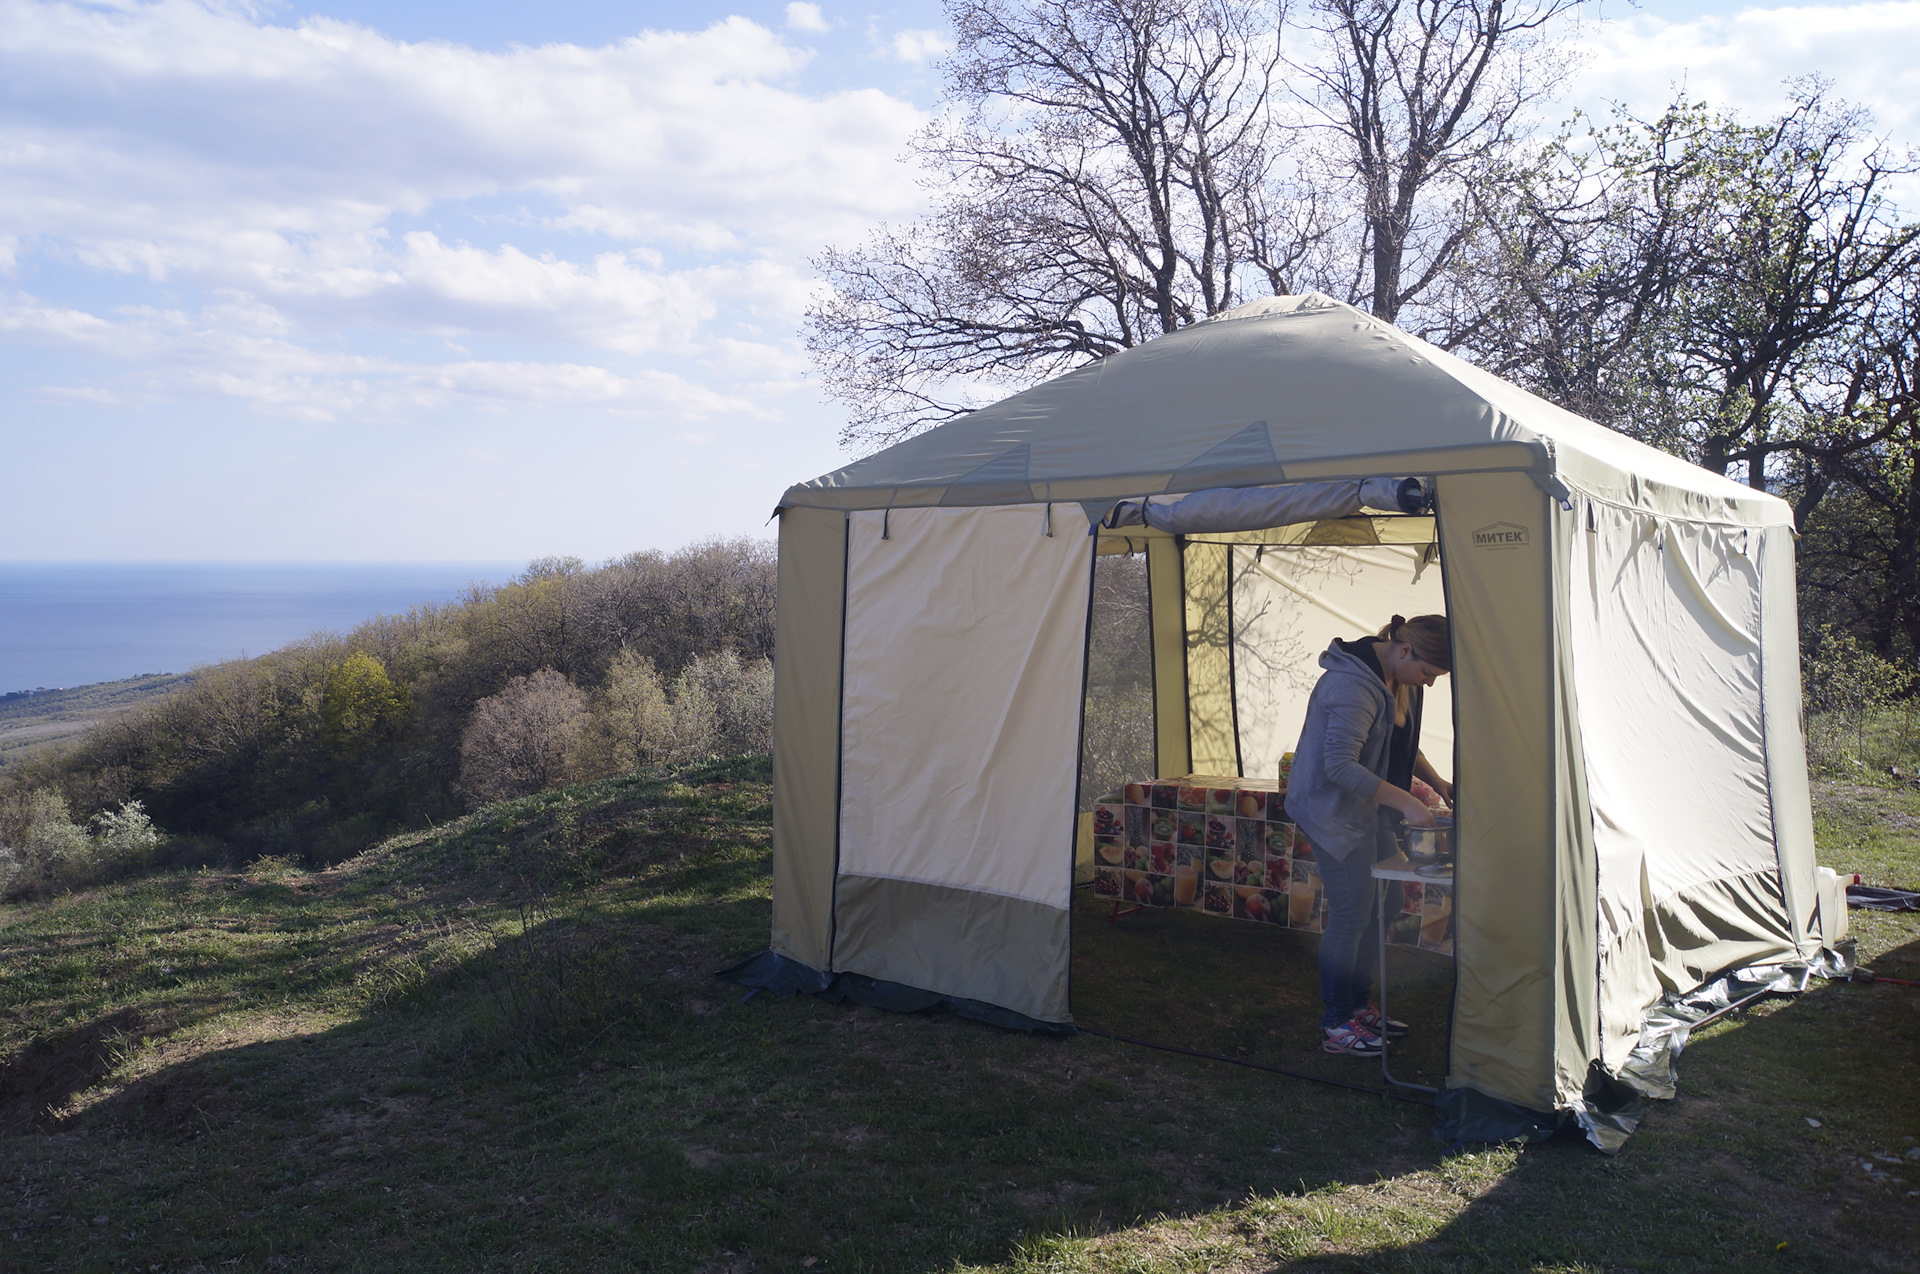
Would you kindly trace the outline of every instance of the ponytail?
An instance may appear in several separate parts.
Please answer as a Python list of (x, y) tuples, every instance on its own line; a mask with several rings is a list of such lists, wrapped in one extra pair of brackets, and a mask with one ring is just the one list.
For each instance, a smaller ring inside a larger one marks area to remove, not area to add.
[[(1410, 646), (1416, 658), (1440, 670), (1451, 672), (1452, 666), (1449, 622), (1444, 615), (1430, 614), (1408, 618), (1395, 614), (1377, 635), (1377, 639), (1388, 642), (1405, 642)], [(1410, 708), (1411, 698), (1409, 687), (1401, 686), (1396, 693), (1397, 708), (1402, 714)]]

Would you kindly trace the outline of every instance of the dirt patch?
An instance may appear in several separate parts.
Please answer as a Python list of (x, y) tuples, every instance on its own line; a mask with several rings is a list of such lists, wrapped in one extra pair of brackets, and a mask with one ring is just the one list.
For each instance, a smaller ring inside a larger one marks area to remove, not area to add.
[(143, 1034), (145, 1025), (136, 1009), (123, 1009), (58, 1037), (34, 1041), (0, 1071), (0, 1136), (20, 1136), (57, 1127), (60, 1113), (76, 1095), (93, 1086), (106, 1075), (127, 1043)]

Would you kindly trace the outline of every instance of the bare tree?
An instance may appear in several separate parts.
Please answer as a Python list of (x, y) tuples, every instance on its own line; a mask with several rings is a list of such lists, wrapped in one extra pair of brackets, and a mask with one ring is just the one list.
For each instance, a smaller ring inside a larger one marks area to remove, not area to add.
[(479, 701), (461, 739), (461, 787), (473, 806), (541, 791), (565, 780), (569, 759), (587, 722), (587, 697), (558, 672), (549, 668), (510, 680), (500, 693)]
[(948, 0), (959, 46), (948, 66), (950, 111), (915, 141), (914, 152), (938, 194), (932, 215), (906, 228), (883, 228), (858, 249), (828, 251), (816, 262), (829, 286), (806, 315), (806, 340), (830, 392), (852, 410), (845, 441), (888, 442), (974, 406), (978, 389), (1023, 385), (1208, 317), (1253, 294), (1285, 292), (1324, 226), (1316, 200), (1281, 183), (1282, 135), (1270, 112), (1279, 53), (1279, 10), (1230, 0)]
[(1516, 377), (1561, 404), (1763, 489), (1788, 482), (1808, 515), (1842, 456), (1880, 440), (1877, 389), (1900, 338), (1887, 335), (1892, 293), (1920, 269), (1920, 226), (1903, 226), (1883, 195), (1889, 176), (1916, 171), (1915, 160), (1872, 143), (1863, 114), (1825, 98), (1821, 84), (1799, 84), (1792, 107), (1775, 120), (1753, 125), (1678, 103), (1652, 122), (1624, 117), (1577, 145), (1563, 140), (1483, 193), (1488, 250), (1460, 271), (1481, 294), (1480, 315), (1462, 345), (1493, 370)]
[[(1920, 278), (1911, 272), (1881, 298), (1869, 340), (1852, 345), (1830, 379), (1841, 386), (1838, 400), (1821, 393), (1802, 406), (1807, 418), (1796, 448), (1804, 468), (1789, 490), (1800, 509), (1803, 610), (1811, 627), (1824, 620), (1865, 637), (1881, 656), (1913, 662), (1920, 653)], [(1794, 387), (1795, 399), (1805, 401), (1799, 386)]]
[(827, 251), (816, 263), (829, 286), (807, 314), (806, 340), (828, 390), (851, 410), (843, 442), (887, 443), (978, 405), (981, 399), (1137, 345), (1256, 296), (1317, 288), (1353, 299), (1390, 321), (1418, 302), (1418, 330), (1449, 346), (1478, 320), (1442, 282), (1482, 224), (1473, 189), (1512, 148), (1558, 57), (1549, 28), (1576, 0), (1314, 0), (1308, 23), (1290, 28), (1284, 5), (1211, 0), (948, 0), (960, 45), (947, 68), (950, 110), (913, 147), (937, 196), (931, 215), (906, 227), (883, 228), (858, 249)]
[[(1330, 284), (1389, 323), (1437, 288), (1480, 226), (1474, 190), (1524, 134), (1527, 108), (1543, 96), (1567, 61), (1551, 34), (1555, 21), (1576, 8), (1579, 0), (1314, 0), (1308, 27), (1317, 36), (1289, 66), (1310, 89), (1297, 95), (1312, 113), (1313, 126), (1334, 140), (1319, 150), (1317, 170), (1332, 187), (1352, 181), (1359, 201), (1348, 239), (1327, 263)], [(1434, 306), (1422, 332), (1447, 345), (1461, 318), (1444, 302)]]
[(1495, 373), (1515, 380), (1570, 410), (1678, 452), (1684, 448), (1666, 412), (1650, 407), (1654, 387), (1648, 366), (1693, 264), (1691, 244), (1698, 227), (1712, 224), (1717, 193), (1691, 177), (1698, 166), (1696, 135), (1709, 123), (1703, 107), (1676, 105), (1651, 122), (1624, 114), (1610, 126), (1589, 128), (1583, 137), (1564, 135), (1532, 153), (1512, 155), (1494, 167), (1472, 190), (1480, 232), (1455, 259), (1452, 286), (1472, 320), (1455, 327), (1455, 348)]
[(630, 554), (576, 580), (580, 614), (579, 629), (603, 665), (619, 650), (631, 649), (652, 659), (665, 676), (672, 677), (694, 656), (732, 646), (749, 659), (769, 657), (773, 648), (776, 554), (771, 542), (742, 538), (701, 541), (670, 554), (653, 550)]
[(1920, 225), (1900, 225), (1884, 197), (1888, 178), (1920, 170), (1913, 157), (1871, 145), (1865, 113), (1825, 99), (1821, 84), (1801, 84), (1791, 111), (1755, 128), (1723, 123), (1707, 137), (1706, 178), (1727, 191), (1717, 221), (1692, 238), (1689, 275), (1662, 366), (1700, 464), (1722, 472), (1739, 467), (1751, 486), (1764, 490), (1775, 475), (1773, 458), (1832, 448), (1833, 438), (1809, 437), (1805, 407), (1822, 384), (1820, 418), (1841, 405), (1847, 379), (1823, 376), (1823, 368), (1858, 364), (1853, 353), (1873, 340), (1873, 320), (1882, 294), (1920, 269)]

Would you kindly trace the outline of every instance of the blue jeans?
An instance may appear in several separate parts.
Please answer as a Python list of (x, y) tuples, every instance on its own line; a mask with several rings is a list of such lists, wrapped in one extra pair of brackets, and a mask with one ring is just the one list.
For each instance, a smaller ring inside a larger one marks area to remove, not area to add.
[(1378, 909), (1372, 871), (1376, 855), (1365, 848), (1354, 849), (1341, 861), (1327, 855), (1317, 860), (1328, 910), (1319, 953), (1320, 984), (1324, 1007), (1322, 1026), (1329, 1029), (1343, 1024), (1370, 1001), (1376, 948), (1378, 944)]

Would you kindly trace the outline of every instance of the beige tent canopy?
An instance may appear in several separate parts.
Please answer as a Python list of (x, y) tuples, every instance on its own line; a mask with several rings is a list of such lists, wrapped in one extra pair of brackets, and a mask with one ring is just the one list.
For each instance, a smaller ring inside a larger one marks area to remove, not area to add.
[[(851, 974), (1048, 1023), (1070, 1022), (1066, 994), (1081, 705), (1093, 555), (1145, 548), (1151, 593), (1158, 773), (1265, 774), (1292, 743), (1326, 635), (1376, 627), (1390, 610), (1446, 609), (1455, 643), (1452, 717), (1430, 706), (1425, 751), (1440, 760), (1451, 732), (1458, 807), (1455, 931), (1458, 978), (1446, 1088), (1537, 1113), (1578, 1109), (1602, 1073), (1619, 1075), (1653, 1004), (1732, 968), (1817, 960), (1822, 946), (1799, 700), (1793, 534), (1786, 504), (1574, 416), (1346, 305), (1310, 295), (1264, 299), (1070, 373), (788, 491), (781, 502), (776, 696), (773, 954), (817, 975)], [(1118, 501), (1202, 491), (1408, 475), (1426, 478), (1435, 494), (1430, 516), (1359, 516), (1186, 535), (1099, 525)]]

